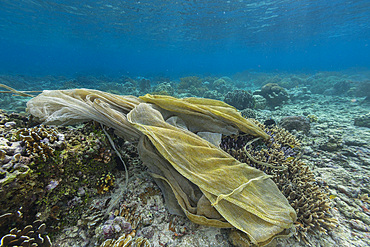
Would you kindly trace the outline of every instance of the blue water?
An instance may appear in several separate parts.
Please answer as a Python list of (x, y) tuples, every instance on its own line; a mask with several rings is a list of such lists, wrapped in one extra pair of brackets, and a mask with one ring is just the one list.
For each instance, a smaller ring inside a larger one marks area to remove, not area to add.
[(324, 1), (306, 0), (256, 1), (238, 0), (220, 1), (177, 1), (173, 0), (157, 1), (121, 1), (115, 0), (87, 1), (58, 0), (54, 1), (30, 0), (0, 0), (0, 73), (17, 73), (43, 75), (52, 74), (62, 75), (93, 74), (141, 76), (159, 75), (176, 76), (194, 74), (203, 74), (226, 75), (246, 70), (265, 71), (300, 71), (341, 70), (356, 67), (370, 68), (370, 0), (352, 1), (340, 0)]

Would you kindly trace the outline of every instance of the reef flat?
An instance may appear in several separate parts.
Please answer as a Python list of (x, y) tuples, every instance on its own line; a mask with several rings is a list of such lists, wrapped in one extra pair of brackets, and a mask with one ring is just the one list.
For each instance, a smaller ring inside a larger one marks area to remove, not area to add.
[[(185, 217), (171, 215), (166, 209), (161, 192), (140, 160), (135, 146), (109, 132), (128, 167), (129, 176), (128, 187), (124, 193), (125, 175), (123, 167), (100, 126), (92, 122), (72, 127), (52, 127), (38, 128), (36, 122), (25, 114), (12, 113), (12, 107), (17, 106), (21, 109), (26, 99), (4, 95), (2, 108), (8, 111), (1, 113), (2, 161), (3, 177), (12, 180), (2, 181), (1, 190), (7, 200), (2, 200), (2, 237), (15, 227), (27, 235), (25, 228), (36, 220), (44, 222), (45, 228), (36, 222), (35, 227), (40, 229), (41, 236), (49, 236), (54, 246), (113, 246), (117, 241), (128, 242), (133, 246), (244, 246), (229, 229), (224, 229), (202, 226), (193, 223)], [(335, 220), (332, 227), (322, 232), (306, 230), (304, 236), (273, 240), (270, 246), (365, 246), (370, 244), (369, 235), (369, 167), (370, 157), (369, 104), (364, 95), (357, 91), (366, 81), (346, 75), (331, 75), (313, 78), (327, 82), (321, 93), (312, 93), (322, 84), (308, 86), (307, 81), (313, 80), (311, 76), (301, 77), (297, 75), (281, 76), (278, 81), (275, 76), (265, 75), (261, 83), (254, 79), (207, 78), (191, 77), (175, 82), (160, 82), (152, 84), (146, 80), (132, 80), (133, 87), (122, 86), (116, 91), (129, 90), (138, 96), (148, 92), (179, 96), (206, 96), (207, 89), (214, 88), (214, 98), (223, 99), (249, 117), (257, 120), (267, 128), (285, 128), (295, 140), (290, 140), (291, 149), (299, 147), (299, 152), (285, 148), (283, 154), (286, 161), (291, 162), (298, 156), (314, 175), (313, 185), (320, 187), (328, 204), (326, 214)], [(101, 88), (112, 83), (94, 83)], [(249, 149), (250, 154), (257, 158), (259, 154)], [(310, 222), (306, 225), (303, 216), (301, 224), (306, 229)], [(32, 88), (16, 88), (28, 91)], [(263, 162), (271, 162), (260, 157)], [(27, 205), (35, 206), (27, 209)]]

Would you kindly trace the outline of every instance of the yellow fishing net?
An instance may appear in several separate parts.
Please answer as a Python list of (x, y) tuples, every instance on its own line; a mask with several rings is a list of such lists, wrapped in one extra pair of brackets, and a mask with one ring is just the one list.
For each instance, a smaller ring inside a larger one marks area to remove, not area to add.
[[(29, 101), (27, 105), (30, 113), (44, 121), (51, 123), (70, 123), (92, 119), (116, 129), (117, 134), (137, 142), (140, 157), (151, 172), (153, 177), (162, 189), (169, 211), (175, 213), (183, 213), (195, 223), (219, 227), (234, 227), (247, 234), (252, 243), (263, 246), (277, 236), (289, 235), (289, 231), (296, 219), (296, 213), (271, 179), (263, 172), (238, 161), (220, 149), (217, 145), (217, 135), (238, 133), (240, 131), (265, 138), (269, 137), (261, 129), (241, 116), (234, 108), (220, 101), (196, 98), (178, 99), (172, 97), (147, 95), (137, 98), (130, 96), (120, 96), (86, 89), (59, 91), (46, 91)], [(206, 141), (211, 137), (212, 141)]]

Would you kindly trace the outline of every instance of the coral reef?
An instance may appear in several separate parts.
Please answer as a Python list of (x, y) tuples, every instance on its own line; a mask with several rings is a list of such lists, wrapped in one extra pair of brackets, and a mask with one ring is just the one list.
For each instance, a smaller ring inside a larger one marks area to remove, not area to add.
[(255, 94), (259, 94), (266, 98), (267, 103), (270, 107), (274, 107), (279, 106), (285, 103), (289, 98), (287, 91), (276, 83), (268, 83), (262, 87), (260, 91), (255, 91)]
[(289, 117), (285, 117), (280, 120), (279, 125), (280, 127), (285, 129), (289, 131), (295, 130), (304, 132), (305, 134), (309, 133), (310, 127), (310, 122), (307, 117), (301, 116), (287, 116)]
[(254, 99), (251, 93), (247, 91), (243, 90), (233, 90), (235, 91), (228, 92), (225, 96), (224, 100), (227, 104), (231, 105), (240, 110), (242, 110), (246, 108), (251, 108), (253, 109), (255, 105)]
[[(80, 125), (75, 128), (53, 128), (64, 136), (68, 145), (62, 150), (57, 150), (47, 166), (41, 158), (26, 156), (21, 141), (11, 141), (11, 137), (21, 128), (29, 128), (35, 125), (32, 120), (18, 114), (8, 114), (0, 110), (0, 155), (2, 168), (9, 172), (21, 172), (6, 185), (1, 183), (1, 198), (0, 213), (18, 212), (23, 215), (22, 222), (15, 220), (5, 222), (0, 219), (0, 237), (9, 233), (12, 228), (22, 229), (33, 222), (36, 215), (45, 218), (49, 217), (46, 223), (50, 228), (49, 235), (56, 246), (98, 246), (106, 240), (100, 226), (117, 217), (125, 217), (126, 221), (133, 225), (137, 222), (136, 235), (145, 237), (156, 246), (230, 246), (231, 241), (234, 245), (249, 244), (239, 230), (234, 230), (229, 235), (229, 243), (226, 237), (229, 231), (199, 226), (180, 216), (173, 217), (165, 210), (161, 193), (155, 194), (151, 192), (151, 187), (159, 191), (155, 184), (148, 185), (147, 190), (140, 187), (150, 179), (150, 175), (138, 159), (138, 153), (134, 146), (119, 138), (113, 138), (129, 168), (130, 179), (128, 191), (121, 190), (120, 185), (125, 183), (120, 170), (105, 169), (104, 161), (118, 161), (109, 147), (96, 148), (91, 133), (102, 139), (97, 128), (92, 128), (91, 123), (87, 125)], [(332, 209), (328, 209), (339, 221), (339, 226), (325, 235), (317, 235), (305, 233), (312, 246), (369, 246), (369, 210), (368, 189), (370, 157), (368, 128), (354, 126), (354, 120), (368, 113), (368, 106), (362, 98), (368, 95), (368, 76), (362, 78), (355, 74), (351, 76), (343, 73), (321, 72), (314, 75), (297, 75), (299, 80), (289, 80), (295, 76), (291, 74), (261, 73), (249, 72), (244, 79), (252, 89), (271, 81), (289, 89), (289, 95), (295, 104), (275, 110), (256, 111), (259, 119), (273, 118), (277, 120), (284, 116), (297, 115), (306, 116), (312, 123), (309, 137), (297, 132), (302, 139), (302, 160), (309, 165), (317, 180), (312, 183), (329, 192)], [(85, 86), (99, 88), (105, 90), (111, 89), (114, 93), (141, 95), (137, 81), (126, 77), (104, 79), (95, 77), (83, 78), (77, 83), (69, 83), (67, 78), (31, 78), (26, 76), (7, 78), (2, 77), (3, 81), (20, 89), (33, 90), (37, 87), (41, 89), (59, 89), (63, 83), (69, 88)], [(24, 103), (23, 98), (2, 94), (0, 98), (1, 108), (13, 111), (23, 111)], [(108, 193), (97, 194), (97, 181), (110, 171), (117, 178), (114, 185)], [(334, 95), (333, 86), (339, 80), (351, 81), (351, 89), (346, 92), (352, 98), (323, 95), (323, 91)], [(306, 246), (302, 240), (299, 244), (294, 238), (277, 240), (277, 246)], [(223, 95), (216, 89), (205, 91), (204, 97), (222, 99)], [(203, 78), (201, 86), (210, 89), (216, 78)], [(257, 98), (263, 100), (262, 104), (266, 105), (266, 99), (260, 95), (254, 95), (256, 106), (253, 110), (266, 108), (258, 107)], [(54, 157), (76, 147), (62, 161)], [(93, 166), (98, 165), (96, 170), (81, 166), (79, 160)], [(78, 169), (61, 172), (65, 167), (69, 168), (73, 164), (79, 164)], [(47, 172), (45, 177), (40, 176), (34, 177), (30, 174)], [(79, 185), (59, 190), (67, 183)], [(116, 233), (112, 240), (122, 237), (125, 233)], [(185, 97), (192, 96), (188, 90), (183, 90)], [(300, 155), (296, 151), (287, 161)], [(111, 207), (114, 201), (118, 201), (119, 207)], [(127, 82), (132, 87), (127, 89), (123, 86)], [(65, 190), (69, 194), (65, 197), (60, 195)], [(87, 210), (87, 206), (96, 207), (93, 211)], [(295, 82), (299, 83), (298, 87), (291, 88)], [(250, 145), (255, 148), (258, 143), (254, 142)], [(11, 200), (17, 203), (5, 205)], [(90, 144), (91, 149), (82, 146)], [(179, 95), (173, 87), (174, 95)], [(31, 211), (27, 205), (36, 209)], [(74, 159), (74, 154), (78, 154), (78, 158)], [(252, 141), (252, 136), (245, 141)], [(288, 153), (292, 150), (287, 145)], [(300, 88), (301, 82), (306, 86)], [(37, 170), (38, 163), (42, 166)], [(122, 166), (119, 160), (117, 166)], [(82, 167), (82, 172), (76, 171)]]
[(46, 228), (45, 224), (38, 220), (37, 220), (32, 223), (32, 225), (28, 225), (21, 230), (14, 228), (6, 235), (1, 238), (1, 246), (25, 246), (46, 247), (51, 247), (52, 245), (51, 241), (49, 237), (45, 232)]
[[(259, 123), (259, 127), (264, 127), (266, 132), (272, 137), (269, 141), (254, 140), (256, 139), (248, 135), (241, 135), (233, 137), (224, 137), (220, 146), (234, 157), (243, 162), (262, 170), (266, 173), (272, 176), (273, 181), (275, 182), (280, 190), (286, 196), (291, 206), (297, 211), (297, 220), (295, 224), (297, 231), (295, 236), (299, 239), (306, 241), (307, 232), (321, 232), (325, 233), (336, 225), (336, 220), (330, 216), (329, 198), (325, 188), (315, 181), (314, 176), (309, 167), (299, 160), (300, 156), (300, 145), (294, 136), (285, 130), (275, 126), (268, 128)], [(284, 170), (277, 170), (270, 167), (266, 167), (266, 164), (278, 164), (287, 168)]]

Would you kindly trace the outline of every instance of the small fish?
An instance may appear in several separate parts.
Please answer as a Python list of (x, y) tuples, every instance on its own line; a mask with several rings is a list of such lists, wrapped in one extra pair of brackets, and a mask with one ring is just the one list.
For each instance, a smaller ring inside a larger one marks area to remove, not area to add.
[(336, 198), (338, 196), (336, 195), (330, 195), (329, 198), (332, 199)]
[(370, 210), (365, 207), (366, 206), (361, 206), (361, 207), (365, 213), (369, 214), (370, 212)]
[(294, 157), (289, 157), (285, 160), (290, 161), (294, 160)]

